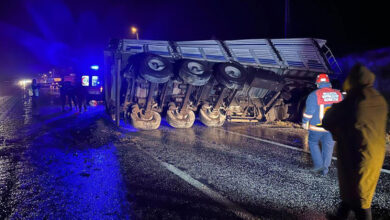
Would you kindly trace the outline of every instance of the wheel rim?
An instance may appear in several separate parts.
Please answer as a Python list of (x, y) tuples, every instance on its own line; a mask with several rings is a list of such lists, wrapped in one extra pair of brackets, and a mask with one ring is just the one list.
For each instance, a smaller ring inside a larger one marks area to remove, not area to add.
[(155, 58), (153, 58), (148, 61), (148, 65), (152, 70), (157, 71), (161, 71), (165, 68), (165, 64), (159, 59)]
[(224, 68), (226, 74), (233, 78), (237, 78), (241, 77), (242, 74), (241, 71), (237, 68), (233, 66), (227, 66), (226, 68), (225, 66), (225, 70)]
[(204, 73), (204, 66), (201, 64), (197, 62), (189, 62), (187, 65), (188, 70), (192, 73), (196, 75), (200, 75)]

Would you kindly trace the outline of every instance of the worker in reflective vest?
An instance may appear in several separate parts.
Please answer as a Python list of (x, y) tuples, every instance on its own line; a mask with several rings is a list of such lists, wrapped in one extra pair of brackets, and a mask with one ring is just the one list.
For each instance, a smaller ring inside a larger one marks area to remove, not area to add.
[[(312, 170), (315, 172), (319, 172), (325, 175), (328, 173), (333, 151), (334, 143), (335, 143), (330, 132), (322, 128), (322, 120), (327, 109), (331, 107), (333, 103), (337, 103), (342, 101), (342, 95), (339, 90), (333, 89), (327, 74), (319, 74), (316, 79), (316, 84), (318, 89), (310, 93), (306, 101), (306, 106), (302, 120), (302, 127), (309, 131), (308, 143), (314, 166)], [(320, 150), (319, 144), (321, 141), (322, 150)]]

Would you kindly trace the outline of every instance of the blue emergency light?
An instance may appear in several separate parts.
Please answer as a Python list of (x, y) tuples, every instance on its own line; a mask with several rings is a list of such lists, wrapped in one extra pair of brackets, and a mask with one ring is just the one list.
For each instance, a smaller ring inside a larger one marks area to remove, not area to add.
[(91, 65), (91, 67), (90, 68), (94, 70), (99, 70), (99, 66), (97, 65)]

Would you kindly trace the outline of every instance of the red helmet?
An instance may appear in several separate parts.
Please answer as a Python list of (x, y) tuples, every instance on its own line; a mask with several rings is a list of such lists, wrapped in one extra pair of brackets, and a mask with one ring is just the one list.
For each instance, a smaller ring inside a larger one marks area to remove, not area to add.
[(320, 73), (322, 74), (317, 75), (316, 81), (317, 85), (319, 83), (330, 83), (330, 81), (328, 75), (324, 73)]

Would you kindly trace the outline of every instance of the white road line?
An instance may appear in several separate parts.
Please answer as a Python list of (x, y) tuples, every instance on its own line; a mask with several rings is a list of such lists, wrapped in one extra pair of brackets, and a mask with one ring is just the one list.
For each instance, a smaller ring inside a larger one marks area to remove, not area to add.
[(226, 130), (224, 129), (216, 128), (214, 129), (225, 131), (225, 132), (241, 136), (252, 139), (260, 141), (267, 143), (273, 144), (279, 146), (290, 149), (299, 151), (306, 152), (303, 149), (297, 148), (289, 145), (283, 144), (276, 142), (264, 139), (251, 136), (243, 134), (236, 132)]
[(385, 173), (390, 174), (390, 170), (385, 169), (381, 169), (381, 172)]
[(208, 196), (216, 202), (221, 204), (228, 208), (228, 210), (232, 212), (237, 216), (243, 219), (247, 219), (249, 220), (256, 219), (260, 219), (260, 218), (253, 215), (242, 208), (238, 205), (232, 202), (217, 192), (208, 187), (190, 176), (190, 175), (184, 172), (172, 165), (162, 161), (140, 147), (136, 145), (136, 148), (143, 152), (158, 162), (164, 167), (171, 172), (183, 180), (202, 192)]
[[(264, 139), (247, 135), (236, 132), (230, 131), (223, 129), (219, 128), (215, 128), (215, 129), (225, 131), (225, 132), (241, 136), (252, 139), (272, 144), (289, 149), (290, 149), (294, 150), (309, 153), (302, 149), (288, 145)], [(381, 172), (385, 173), (390, 174), (390, 170), (385, 169), (381, 169)], [(337, 160), (337, 158), (336, 157), (332, 157), (333, 160)]]

